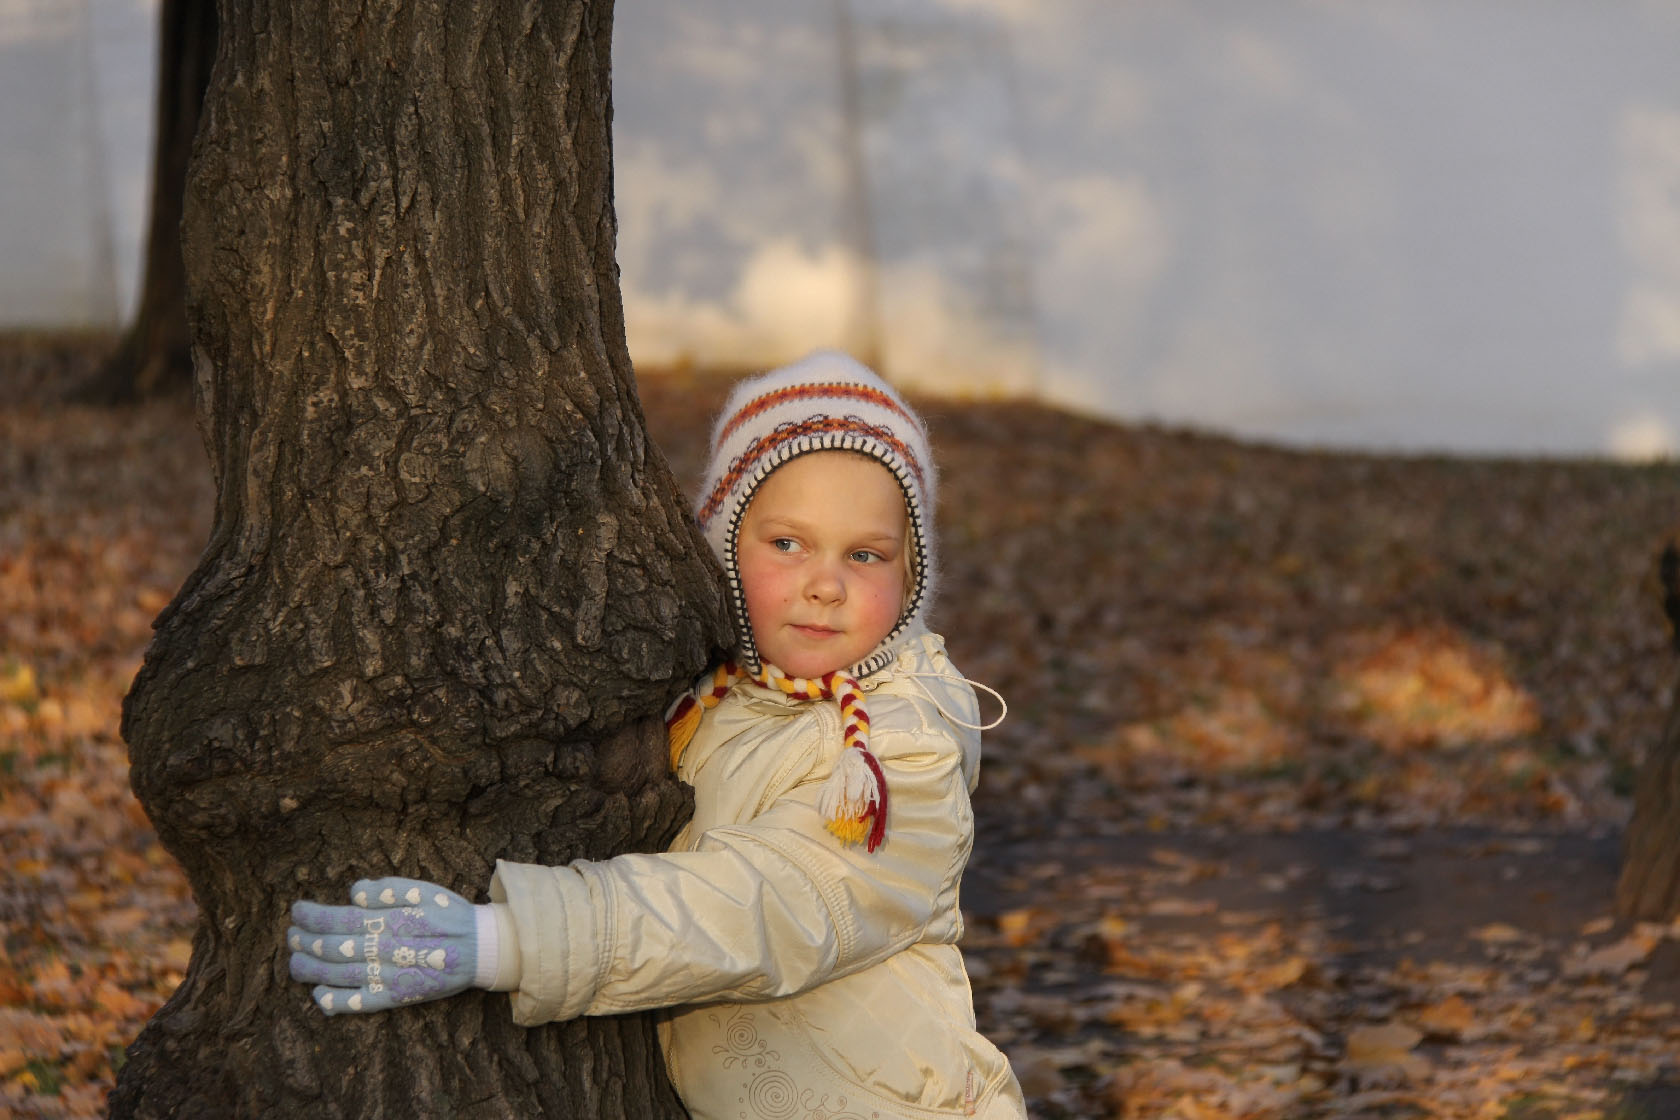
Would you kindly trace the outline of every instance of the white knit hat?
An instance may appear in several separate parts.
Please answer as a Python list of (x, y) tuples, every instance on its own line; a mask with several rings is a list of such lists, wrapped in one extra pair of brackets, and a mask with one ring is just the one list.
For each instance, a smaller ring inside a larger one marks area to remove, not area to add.
[(824, 351), (737, 385), (718, 417), (711, 439), (711, 457), (695, 508), (700, 527), (723, 565), (738, 629), (742, 662), (753, 672), (761, 665), (752, 635), (736, 555), (736, 539), (747, 508), (759, 485), (778, 467), (799, 456), (823, 450), (846, 450), (866, 455), (882, 463), (898, 481), (904, 493), (910, 529), (911, 572), (904, 608), (894, 628), (873, 651), (848, 671), (859, 679), (892, 661), (894, 645), (924, 613), (933, 595), (935, 555), (932, 518), (936, 499), (936, 474), (924, 426), (900, 395), (864, 365), (838, 352)]

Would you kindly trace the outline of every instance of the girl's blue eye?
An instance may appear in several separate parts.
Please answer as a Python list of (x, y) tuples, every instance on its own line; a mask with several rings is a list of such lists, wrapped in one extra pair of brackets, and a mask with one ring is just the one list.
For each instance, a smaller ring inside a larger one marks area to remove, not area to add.
[(790, 552), (796, 547), (795, 542), (789, 538), (775, 538), (770, 542), (773, 548), (781, 552)]
[(852, 561), (859, 563), (869, 563), (878, 561), (882, 558), (877, 554), (867, 550), (859, 550), (852, 553)]

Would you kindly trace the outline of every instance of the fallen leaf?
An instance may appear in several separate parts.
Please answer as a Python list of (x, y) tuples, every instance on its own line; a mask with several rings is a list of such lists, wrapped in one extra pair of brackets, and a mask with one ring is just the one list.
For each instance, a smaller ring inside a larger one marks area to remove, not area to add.
[(1281, 962), (1261, 968), (1238, 979), (1239, 985), (1248, 990), (1266, 992), (1278, 990), (1297, 983), (1309, 970), (1311, 964), (1306, 957), (1293, 956)]
[(128, 936), (145, 924), (151, 917), (148, 911), (140, 907), (122, 907), (103, 912), (93, 923), (102, 936), (114, 940), (119, 940)]
[(159, 959), (166, 968), (174, 972), (185, 973), (190, 963), (192, 952), (192, 941), (187, 938), (175, 938), (165, 943), (162, 948)]
[[(976, 810), (998, 842), (974, 868), (999, 870), (989, 912), (1022, 909), (1016, 923), (971, 922), (980, 1024), (1018, 1057), (1045, 1054), (1036, 1115), (1162, 1120), (1219, 1110), (1247, 1120), (1491, 1120), (1536, 1112), (1582, 1120), (1605, 1113), (1607, 1092), (1655, 1083), (1680, 1046), (1672, 986), (1592, 983), (1561, 975), (1574, 939), (1581, 958), (1627, 931), (1597, 919), (1603, 897), (1568, 892), (1543, 855), (1577, 847), (1553, 827), (1615, 828), (1627, 807), (1614, 783), (1640, 745), (1659, 741), (1662, 711), (1650, 698), (1674, 683), (1661, 622), (1629, 588), (1650, 565), (1653, 525), (1673, 523), (1679, 467), (1423, 461), (1276, 452), (1196, 434), (1094, 423), (1014, 400), (1002, 405), (940, 404), (941, 457), (951, 463), (945, 506), (950, 650), (966, 671), (1039, 709), (991, 732)], [(28, 699), (0, 706), (0, 1032), (16, 1013), (45, 1038), (1, 1041), (0, 1114), (80, 1120), (105, 1114), (111, 1056), (138, 1027), (134, 1003), (159, 1006), (187, 968), (196, 912), (184, 880), (129, 790), (119, 708), (151, 633), (145, 623), (193, 568), (211, 524), (212, 488), (188, 406), (30, 411), (0, 405), (0, 681), (31, 665)], [(680, 475), (697, 478), (714, 407), (638, 374), (665, 423), (657, 442), (688, 457)], [(1397, 1015), (1428, 1038), (1387, 1066), (1342, 1068), (1350, 1030)], [(1486, 839), (1462, 854), (1466, 881), (1423, 878), (1441, 865), (1435, 827), (1448, 820)], [(1148, 903), (1203, 882), (1216, 914), (1188, 922), (1146, 917)], [(1491, 921), (1487, 960), (1435, 959), (1441, 938)], [(1545, 698), (1539, 733), (1511, 743), (1485, 738), (1515, 726), (1517, 689)], [(1251, 860), (1248, 833), (1299, 832), (1300, 852)], [(1084, 1070), (1064, 1064), (1068, 1044), (1097, 1034), (1109, 1044)], [(1541, 935), (1540, 908), (1584, 929), (1576, 938)], [(26, 1098), (17, 1076), (33, 1063), (55, 1095)], [(1273, 914), (1225, 940), (1242, 906)], [(1304, 979), (1276, 995), (1298, 957), (1312, 964)], [(1431, 895), (1373, 893), (1396, 878)], [(1416, 1071), (1428, 1057), (1427, 1080), (1373, 1093)], [(1345, 844), (1347, 858), (1319, 859), (1324, 843)], [(152, 918), (115, 939), (138, 907)]]
[(1648, 957), (1660, 939), (1641, 931), (1637, 931), (1620, 940), (1564, 962), (1564, 975), (1575, 978), (1618, 976)]
[(1397, 1021), (1380, 1025), (1364, 1025), (1353, 1028), (1348, 1037), (1344, 1065), (1362, 1073), (1398, 1070), (1408, 1078), (1417, 1079), (1428, 1075), (1431, 1067), (1426, 1059), (1410, 1052), (1423, 1038), (1422, 1032)]
[(1008, 911), (999, 915), (997, 921), (999, 932), (1008, 945), (1018, 948), (1023, 947), (1036, 940), (1038, 933), (1037, 926), (1040, 913), (1036, 908), (1028, 907)]
[(1175, 850), (1164, 848), (1154, 848), (1149, 854), (1152, 861), (1163, 866), (1187, 869), (1193, 869), (1198, 866), (1198, 861), (1193, 857)]
[(1174, 1102), (1174, 1116), (1187, 1120), (1237, 1120), (1236, 1115), (1213, 1104), (1204, 1102), (1190, 1095), (1183, 1095)]
[(0, 701), (17, 704), (25, 704), (37, 698), (38, 694), (36, 678), (32, 667), (28, 664), (18, 663), (0, 672)]
[(1473, 1039), (1478, 1036), (1476, 1018), (1471, 1005), (1458, 994), (1454, 994), (1443, 1000), (1425, 1007), (1414, 1016), (1415, 1021), (1428, 1037), (1448, 1039), (1458, 1041)]
[(103, 1011), (119, 1018), (133, 1020), (146, 1018), (150, 1006), (125, 989), (109, 981), (103, 981), (98, 987), (95, 998), (95, 1005)]
[(1145, 912), (1151, 916), (1166, 917), (1189, 917), (1202, 916), (1218, 910), (1218, 904), (1211, 900), (1194, 900), (1178, 898), (1163, 898), (1152, 900), (1146, 904)]

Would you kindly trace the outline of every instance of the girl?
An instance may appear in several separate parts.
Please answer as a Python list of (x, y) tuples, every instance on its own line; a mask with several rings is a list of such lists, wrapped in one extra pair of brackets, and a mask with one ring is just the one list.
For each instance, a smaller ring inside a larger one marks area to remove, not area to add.
[(660, 1031), (671, 1079), (694, 1118), (1026, 1116), (1020, 1090), (1004, 1056), (977, 1032), (960, 951), (959, 885), (973, 839), (970, 800), (980, 759), (975, 694), (922, 623), (935, 576), (932, 525), (936, 480), (923, 425), (902, 399), (868, 369), (839, 354), (821, 353), (737, 387), (717, 423), (697, 518), (723, 566), (741, 640), (737, 655), (676, 704), (668, 719), (674, 768), (695, 789), (695, 815), (666, 852), (547, 867), (500, 862), (481, 907), (435, 885), (401, 878), (356, 883), (348, 908), (297, 902), (289, 935), (293, 978), (315, 983), (314, 1000), (327, 1014), (374, 1011), (477, 987), (509, 991), (519, 1024), (664, 1008)]

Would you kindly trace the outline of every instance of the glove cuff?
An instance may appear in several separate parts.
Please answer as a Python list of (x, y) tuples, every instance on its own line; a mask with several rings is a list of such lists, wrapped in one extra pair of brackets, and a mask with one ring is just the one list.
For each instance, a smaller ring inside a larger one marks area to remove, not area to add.
[(477, 948), (473, 987), (496, 991), (512, 991), (519, 987), (521, 964), (517, 931), (507, 904), (474, 905)]

